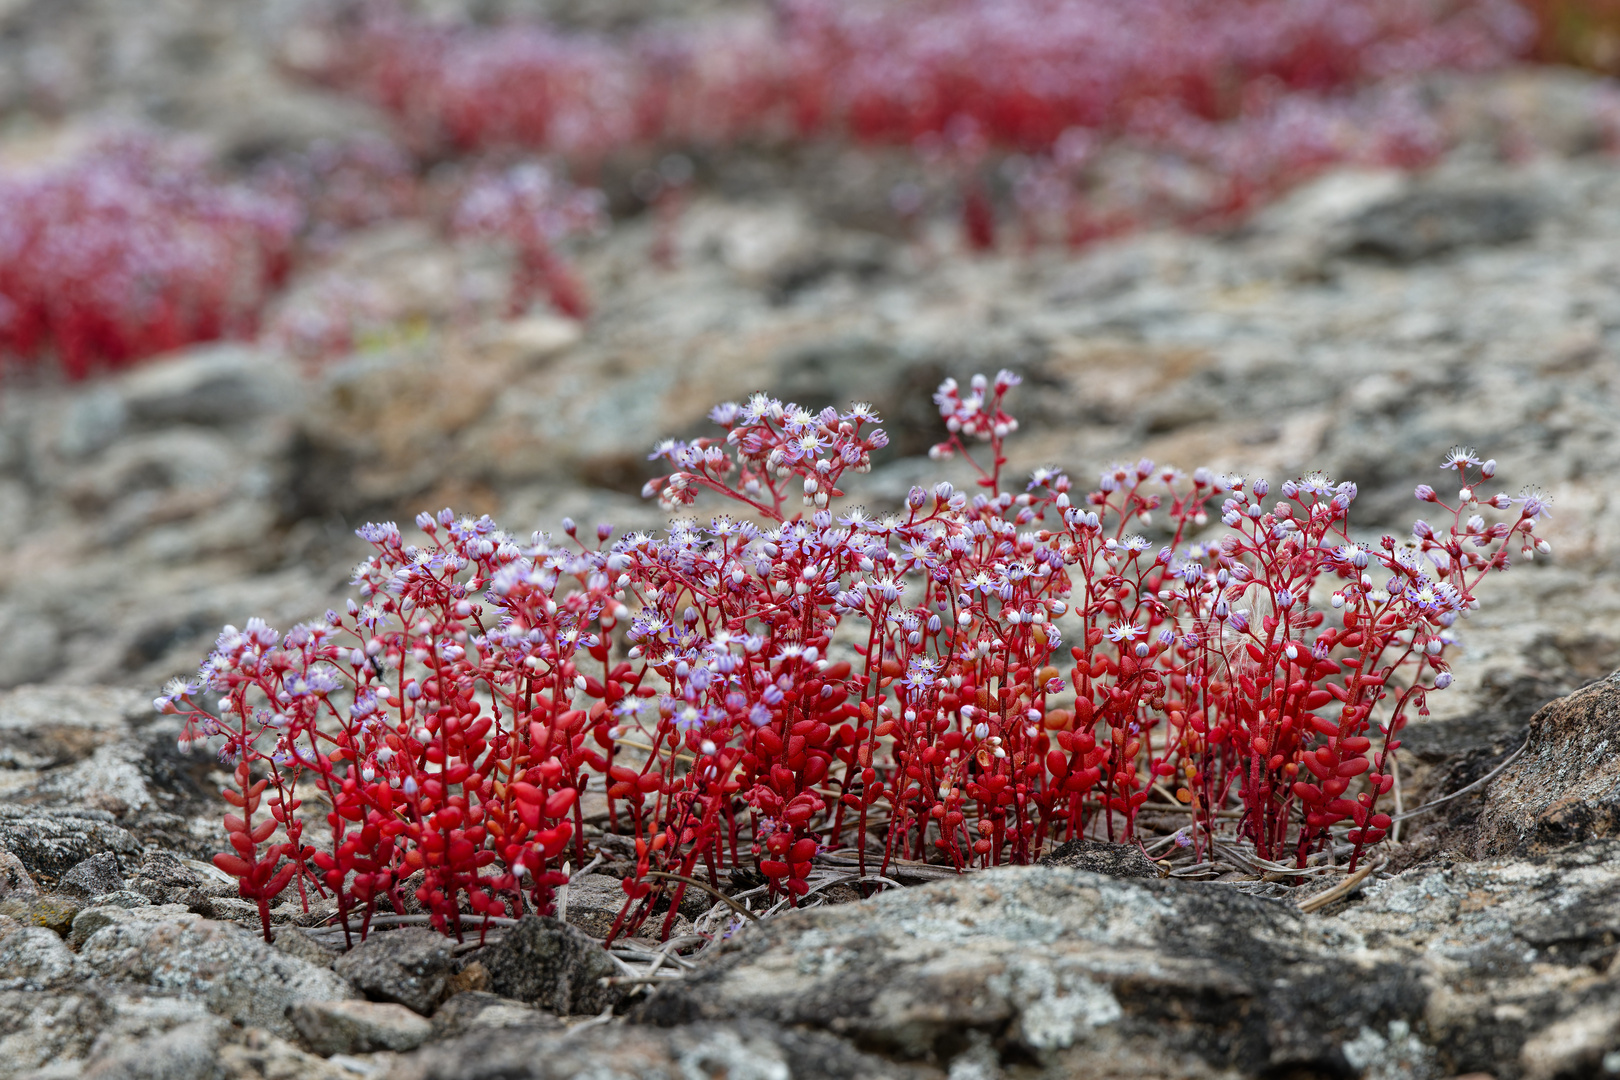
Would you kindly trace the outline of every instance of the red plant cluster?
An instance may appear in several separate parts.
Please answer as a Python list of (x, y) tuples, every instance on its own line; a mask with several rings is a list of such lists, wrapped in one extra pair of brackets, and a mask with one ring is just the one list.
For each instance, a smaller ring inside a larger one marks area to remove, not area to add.
[[(585, 290), (556, 248), (560, 240), (601, 227), (604, 218), (600, 193), (567, 185), (536, 165), (469, 169), (467, 175), (434, 182), (420, 177), (415, 161), (387, 140), (372, 138), (314, 145), (308, 152), (269, 160), (240, 182), (223, 182), (181, 143), (146, 135), (105, 139), (66, 163), (29, 174), (0, 174), (0, 332), (0, 355), (31, 364), (52, 356), (71, 379), (201, 341), (259, 333), (265, 310), (295, 270), (318, 262), (344, 234), (358, 228), (414, 215), (440, 220), (451, 237), (486, 239), (515, 247), (510, 307), (516, 312), (543, 298), (570, 317), (583, 318), (589, 306)], [(352, 350), (360, 327), (388, 322), (387, 304), (363, 284), (334, 278), (308, 299), (283, 309), (268, 331), (297, 355), (315, 359)]]
[[(870, 407), (813, 410), (762, 396), (713, 410), (721, 435), (656, 448), (672, 471), (648, 487), (669, 509), (690, 507), (704, 491), (725, 497), (742, 516), (675, 520), (665, 536), (576, 530), (519, 541), (485, 519), (419, 515), (424, 540), (409, 544), (392, 523), (360, 530), (376, 551), (354, 573), (360, 599), (282, 637), (257, 620), (224, 631), (198, 682), (172, 683), (156, 707), (187, 717), (186, 743), (222, 737), (221, 759), (236, 770), (230, 852), (215, 859), (262, 908), (293, 880), (335, 893), (344, 921), (403, 904), (402, 884), (420, 871), (415, 893), (443, 929), (472, 917), (547, 910), (565, 858), (584, 861), (587, 826), (633, 838), (636, 858), (618, 931), (634, 930), (677, 877), (719, 884), (733, 868), (756, 869), (780, 896), (801, 898), (817, 852), (851, 847), (864, 875), (903, 858), (960, 867), (1032, 862), (1050, 841), (1090, 835), (1137, 841), (1143, 808), (1185, 815), (1187, 844), (1250, 843), (1258, 856), (1296, 860), (1344, 843), (1353, 862), (1390, 827), (1382, 806), (1402, 725), (1452, 680), (1445, 655), (1484, 575), (1548, 547), (1532, 534), (1544, 500), (1482, 492), (1496, 465), (1454, 450), (1455, 496), (1416, 489), (1445, 519), (1414, 525), (1412, 539), (1357, 543), (1347, 521), (1356, 486), (1313, 475), (1281, 484), (1138, 463), (1111, 467), (1084, 496), (1063, 473), (1040, 469), (1020, 491), (1002, 484), (1003, 440), (1018, 427), (1004, 406), (1014, 375), (942, 385), (936, 399), (951, 435), (936, 457), (989, 446), (978, 492), (915, 488), (897, 513), (840, 508), (841, 484), (887, 442)], [(329, 803), (330, 840), (308, 844), (297, 792), (314, 789)]]
[[(966, 229), (975, 246), (984, 246), (986, 207), (978, 169), (988, 146), (1037, 156), (1032, 168), (1015, 170), (1016, 198), (1026, 223), (1058, 217), (1044, 232), (1079, 242), (1140, 215), (1199, 217), (1235, 214), (1330, 163), (1427, 164), (1445, 145), (1440, 117), (1408, 90), (1412, 77), (1439, 70), (1475, 70), (1502, 65), (1523, 54), (1535, 37), (1534, 23), (1512, 0), (1195, 0), (922, 0), (895, 6), (844, 0), (789, 0), (776, 6), (774, 25), (723, 23), (694, 30), (655, 30), (623, 40), (558, 32), (535, 24), (473, 29), (428, 23), (381, 4), (335, 32), (333, 62), (311, 74), (368, 97), (399, 117), (417, 143), (475, 149), (515, 145), (555, 150), (587, 165), (625, 147), (835, 137), (870, 143), (912, 144), (958, 171)], [(1096, 151), (1123, 139), (1155, 159), (1127, 193), (1090, 191)], [(1189, 186), (1189, 166), (1202, 178)]]
[(78, 159), (29, 174), (0, 176), (0, 352), (29, 362), (52, 352), (69, 377), (82, 377), (96, 366), (117, 367), (155, 352), (253, 330), (265, 299), (284, 282), (290, 267), (299, 214), (289, 201), (214, 179), (198, 157), (168, 142), (131, 137), (103, 141)]

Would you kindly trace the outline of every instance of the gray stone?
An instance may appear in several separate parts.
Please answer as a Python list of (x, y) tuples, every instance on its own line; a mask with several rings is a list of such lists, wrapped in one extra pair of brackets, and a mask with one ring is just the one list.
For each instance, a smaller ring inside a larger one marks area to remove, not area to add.
[(53, 809), (0, 806), (0, 844), (19, 858), (30, 874), (43, 883), (53, 883), (74, 867), (92, 856), (106, 852), (130, 860), (141, 855), (141, 845), (130, 833), (114, 824), (112, 815), (100, 810)]
[(603, 1080), (650, 1080), (655, 1077), (752, 1080), (943, 1080), (945, 1073), (933, 1068), (888, 1060), (824, 1032), (796, 1030), (759, 1021), (700, 1023), (670, 1030), (624, 1025), (588, 1025), (574, 1032), (554, 1033), (524, 1029), (473, 1033), (431, 1045), (396, 1060), (389, 1080), (556, 1080), (586, 1076)]
[(19, 605), (0, 603), (0, 640), (6, 641), (6, 648), (0, 651), (0, 690), (49, 677), (60, 664), (62, 636), (56, 621), (44, 611)]
[(0, 940), (0, 990), (36, 990), (66, 985), (83, 974), (77, 958), (58, 934), (44, 927), (27, 926), (12, 933)]
[(1421, 188), (1394, 197), (1364, 211), (1348, 223), (1341, 247), (1350, 254), (1375, 256), (1408, 264), (1465, 246), (1505, 244), (1529, 238), (1541, 215), (1541, 208), (1526, 194), (1512, 190)]
[(1112, 844), (1100, 841), (1076, 840), (1062, 844), (1041, 858), (1040, 865), (1072, 868), (1120, 878), (1161, 878), (1160, 869), (1147, 857), (1139, 846), (1130, 844)]
[(91, 898), (91, 902), (98, 906), (108, 906), (126, 909), (143, 908), (153, 906), (150, 900), (144, 894), (128, 889), (121, 889), (96, 895)]
[(115, 688), (50, 685), (31, 685), (0, 693), (0, 764), (16, 769), (47, 769), (81, 761), (101, 746), (128, 732), (132, 718), (145, 716), (150, 707), (149, 696), (137, 690)]
[(451, 970), (451, 940), (430, 929), (406, 927), (396, 930), (374, 932), (362, 943), (333, 962), (333, 969), (372, 999), (401, 1004), (424, 1016), (430, 1015), (445, 995)]
[(1276, 1075), (1294, 1069), (1430, 1080), (1482, 1070), (1501, 1078), (1589, 1075), (1608, 1050), (1620, 982), (1610, 963), (1620, 932), (1620, 839), (1603, 839), (1529, 859), (1427, 865), (1370, 885), (1363, 900), (1334, 917), (1303, 917), (1293, 904), (1245, 897), (1223, 885), (1110, 878), (1059, 867), (996, 870), (885, 895), (869, 902), (798, 912), (743, 930), (682, 980), (666, 983), (630, 1013), (632, 1020), (684, 1029), (695, 1023), (767, 1022), (851, 1039), (865, 1050), (972, 1076), (1174, 1075), (1199, 1077)]
[(995, 1042), (1004, 1064), (1019, 1056), (1038, 1062), (1049, 1076), (1089, 1074), (1109, 1062), (1122, 1073), (1165, 1074), (1196, 1068), (1187, 1075), (1257, 1072), (1319, 1062), (1326, 1048), (1370, 1025), (1420, 1010), (1427, 994), (1416, 975), (1384, 955), (1336, 942), (1290, 905), (1246, 897), (1224, 888), (1106, 877), (1064, 867), (1003, 869), (885, 894), (871, 902), (804, 911), (745, 929), (716, 960), (677, 983), (662, 986), (630, 1015), (641, 1021), (669, 1025), (750, 1018), (829, 1032), (899, 1058), (943, 1064), (971, 1047), (974, 1031)]
[(158, 850), (147, 853), (129, 882), (130, 888), (143, 894), (154, 904), (186, 902), (192, 892), (211, 882), (202, 872), (185, 864), (180, 857), (172, 852)]
[(74, 987), (54, 990), (0, 991), (0, 1075), (36, 1078), (96, 1075), (126, 1076), (167, 1077), (171, 1057), (180, 1077), (196, 1077), (200, 1060), (213, 1055), (197, 1053), (196, 1039), (207, 1049), (215, 1042), (195, 1028), (171, 1041), (162, 1041), (164, 1034), (196, 1024), (215, 1031), (225, 1027), (224, 1022), (210, 1015), (201, 1003), (147, 989), (87, 982)]
[(84, 458), (105, 448), (123, 433), (127, 420), (127, 410), (121, 397), (113, 388), (102, 386), (73, 400), (64, 411), (56, 437), (56, 449), (65, 458), (72, 460)]
[(88, 758), (42, 776), (29, 792), (30, 800), (39, 805), (73, 807), (86, 804), (112, 813), (121, 821), (129, 821), (132, 813), (152, 808), (154, 800), (142, 769), (143, 747), (134, 739), (125, 739), (98, 746)]
[(311, 1051), (323, 1055), (413, 1050), (427, 1040), (433, 1032), (433, 1023), (400, 1004), (365, 1001), (330, 1001), (300, 1004), (290, 1008), (288, 1016)]
[(440, 1040), (463, 1034), (473, 1030), (518, 1027), (533, 1027), (559, 1031), (563, 1025), (557, 1018), (528, 1004), (483, 991), (465, 991), (453, 995), (442, 1004), (432, 1016), (433, 1040)]
[(196, 916), (180, 904), (153, 905), (145, 907), (98, 903), (77, 909), (70, 922), (69, 939), (75, 949), (80, 949), (93, 934), (108, 926), (132, 923), (147, 924), (170, 922), (182, 923), (191, 921)]
[(91, 1059), (81, 1075), (87, 1080), (210, 1080), (217, 1075), (219, 1049), (225, 1025), (217, 1019), (209, 1018), (182, 1024), (162, 1033), (117, 1044)]
[(6, 1076), (27, 1075), (46, 1066), (59, 1067), (70, 1062), (67, 1072), (70, 1077), (80, 1066), (89, 1047), (114, 1019), (115, 1008), (104, 996), (88, 989), (80, 990), (45, 991), (30, 990), (0, 990), (0, 1045)]
[(1481, 858), (1529, 849), (1540, 851), (1591, 838), (1620, 835), (1620, 672), (1539, 709), (1531, 720), (1524, 752), (1490, 783), (1478, 821), (1474, 850)]
[[(1602, 1075), (1596, 1069), (1603, 1052), (1614, 1049), (1605, 1022), (1593, 1022), (1594, 1012), (1612, 1018), (1620, 1004), (1620, 976), (1612, 962), (1620, 932), (1620, 839), (1610, 838), (1564, 848), (1545, 855), (1478, 862), (1436, 862), (1369, 886), (1364, 899), (1330, 922), (1351, 935), (1344, 944), (1394, 952), (1429, 990), (1421, 1011), (1394, 1016), (1429, 1047), (1433, 1077), (1485, 1072), (1501, 1078)], [(1388, 1026), (1374, 1026), (1382, 1038), (1390, 1038)]]
[(533, 1004), (560, 1015), (597, 1013), (621, 1000), (622, 990), (601, 985), (599, 980), (619, 973), (599, 943), (577, 929), (551, 918), (528, 916), (507, 930), (501, 941), (483, 951), (479, 958), (489, 972), (491, 989), (498, 994)]
[[(134, 982), (201, 1000), (210, 1010), (234, 1023), (262, 1027), (287, 1039), (296, 1034), (285, 1014), (290, 1007), (308, 1002), (356, 998), (354, 988), (332, 972), (276, 950), (244, 929), (230, 924), (205, 921), (189, 914), (184, 921), (160, 921), (136, 918), (115, 921), (91, 933), (80, 949), (80, 960), (97, 976)], [(137, 916), (143, 909), (122, 914)]]
[(133, 424), (159, 428), (179, 424), (227, 426), (286, 409), (299, 398), (300, 390), (295, 374), (273, 353), (233, 344), (198, 347), (141, 367), (120, 379), (118, 387), (125, 410)]
[(277, 949), (317, 966), (330, 968), (333, 962), (340, 954), (338, 950), (327, 946), (298, 926), (286, 925), (275, 928), (273, 946)]
[(605, 938), (611, 930), (626, 899), (621, 879), (601, 874), (586, 874), (575, 878), (568, 884), (566, 922), (597, 938)]
[(9, 851), (0, 850), (0, 900), (10, 897), (21, 899), (36, 896), (38, 892), (37, 888), (22, 862)]
[(110, 852), (102, 852), (78, 863), (61, 876), (57, 884), (58, 892), (87, 899), (123, 890), (124, 880), (116, 857)]

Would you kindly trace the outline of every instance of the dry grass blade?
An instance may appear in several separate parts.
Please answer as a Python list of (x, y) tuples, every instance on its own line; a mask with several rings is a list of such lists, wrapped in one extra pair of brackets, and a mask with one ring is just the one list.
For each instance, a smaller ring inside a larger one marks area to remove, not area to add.
[(735, 911), (753, 921), (759, 921), (759, 916), (734, 900), (705, 883), (688, 876), (659, 871), (649, 871), (643, 876), (647, 878), (673, 880), (695, 887), (715, 897), (720, 901), (726, 903)]
[(1338, 884), (1301, 902), (1298, 908), (1305, 913), (1311, 913), (1326, 907), (1354, 892), (1377, 867), (1369, 863)]

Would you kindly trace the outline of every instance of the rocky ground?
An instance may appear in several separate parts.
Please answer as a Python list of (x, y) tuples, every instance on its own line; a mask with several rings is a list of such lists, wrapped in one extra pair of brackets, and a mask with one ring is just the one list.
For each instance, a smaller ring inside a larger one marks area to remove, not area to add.
[[(1592, 147), (1579, 76), (1524, 71), (1451, 88), (1476, 135), (1429, 176), (1333, 173), (1238, 230), (1214, 236), (1143, 234), (1088, 250), (965, 257), (949, 229), (907, 242), (869, 226), (883, 159), (822, 149), (720, 162), (676, 224), (673, 267), (652, 264), (653, 225), (631, 220), (577, 253), (597, 309), (586, 325), (539, 313), (514, 323), (465, 324), (452, 307), (468, 258), (424, 227), (391, 224), (350, 237), (333, 263), (386, 293), (401, 322), (355, 355), (311, 368), (253, 344), (200, 348), (83, 385), (12, 371), (0, 393), (0, 859), (0, 1075), (52, 1077), (1021, 1077), (1581, 1077), (1620, 1073), (1620, 717), (1620, 606), (1620, 436), (1620, 170)], [(1372, 534), (1405, 530), (1448, 445), (1468, 442), (1500, 460), (1507, 489), (1536, 482), (1553, 494), (1552, 554), (1491, 581), (1465, 631), (1457, 682), (1407, 738), (1406, 805), (1470, 784), (1527, 744), (1492, 782), (1409, 824), (1359, 891), (1304, 907), (1280, 885), (1161, 880), (1114, 852), (1080, 851), (1047, 867), (975, 874), (747, 925), (692, 964), (631, 943), (616, 960), (596, 947), (617, 885), (596, 873), (574, 882), (566, 923), (531, 920), (459, 946), (405, 926), (345, 953), (322, 912), (282, 911), (273, 947), (256, 935), (257, 917), (205, 860), (218, 846), (215, 762), (176, 750), (177, 727), (148, 706), (163, 679), (192, 670), (221, 624), (260, 614), (283, 628), (343, 598), (358, 522), (443, 505), (490, 514), (520, 533), (572, 517), (656, 528), (663, 516), (638, 496), (654, 438), (697, 432), (711, 403), (762, 388), (807, 403), (874, 400), (896, 440), (858, 496), (878, 507), (940, 471), (923, 456), (935, 434), (928, 394), (940, 378), (1008, 366), (1025, 374), (1015, 465), (1065, 464), (1079, 476), (1136, 456), (1281, 478), (1315, 468), (1360, 484), (1359, 521)], [(10, 122), (0, 155), (34, 155), (113, 113), (199, 131), (227, 161), (383, 123), (360, 107), (287, 82), (271, 60), (287, 6), (161, 4), (129, 35), (112, 4), (0, 3), (0, 105), (54, 78), (63, 119)], [(1496, 152), (1506, 125), (1536, 131), (1544, 151), (1512, 163)]]

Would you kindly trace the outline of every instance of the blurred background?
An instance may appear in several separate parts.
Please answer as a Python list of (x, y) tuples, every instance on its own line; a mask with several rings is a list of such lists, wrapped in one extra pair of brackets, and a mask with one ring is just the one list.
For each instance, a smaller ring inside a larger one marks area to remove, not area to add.
[(809, 405), (874, 401), (894, 441), (854, 498), (881, 509), (917, 482), (963, 476), (925, 456), (942, 431), (929, 395), (942, 378), (1007, 367), (1023, 373), (1014, 466), (1062, 465), (1084, 485), (1115, 460), (1152, 459), (1280, 480), (1316, 469), (1361, 485), (1355, 517), (1368, 536), (1405, 535), (1449, 445), (1465, 442), (1498, 459), (1508, 492), (1536, 483), (1552, 494), (1554, 552), (1491, 582), (1465, 632), (1458, 684), (1436, 711), (1457, 718), (1544, 700), (1620, 665), (1616, 414), (1620, 260), (1620, 0), (435, 0), (415, 4), (223, 0), (0, 0), (0, 688), (44, 682), (152, 687), (195, 666), (221, 624), (260, 614), (284, 629), (344, 597), (360, 522), (445, 506), (491, 515), (520, 537), (562, 518), (658, 528), (665, 516), (639, 496), (656, 438), (702, 434), (711, 405), (761, 389)]

